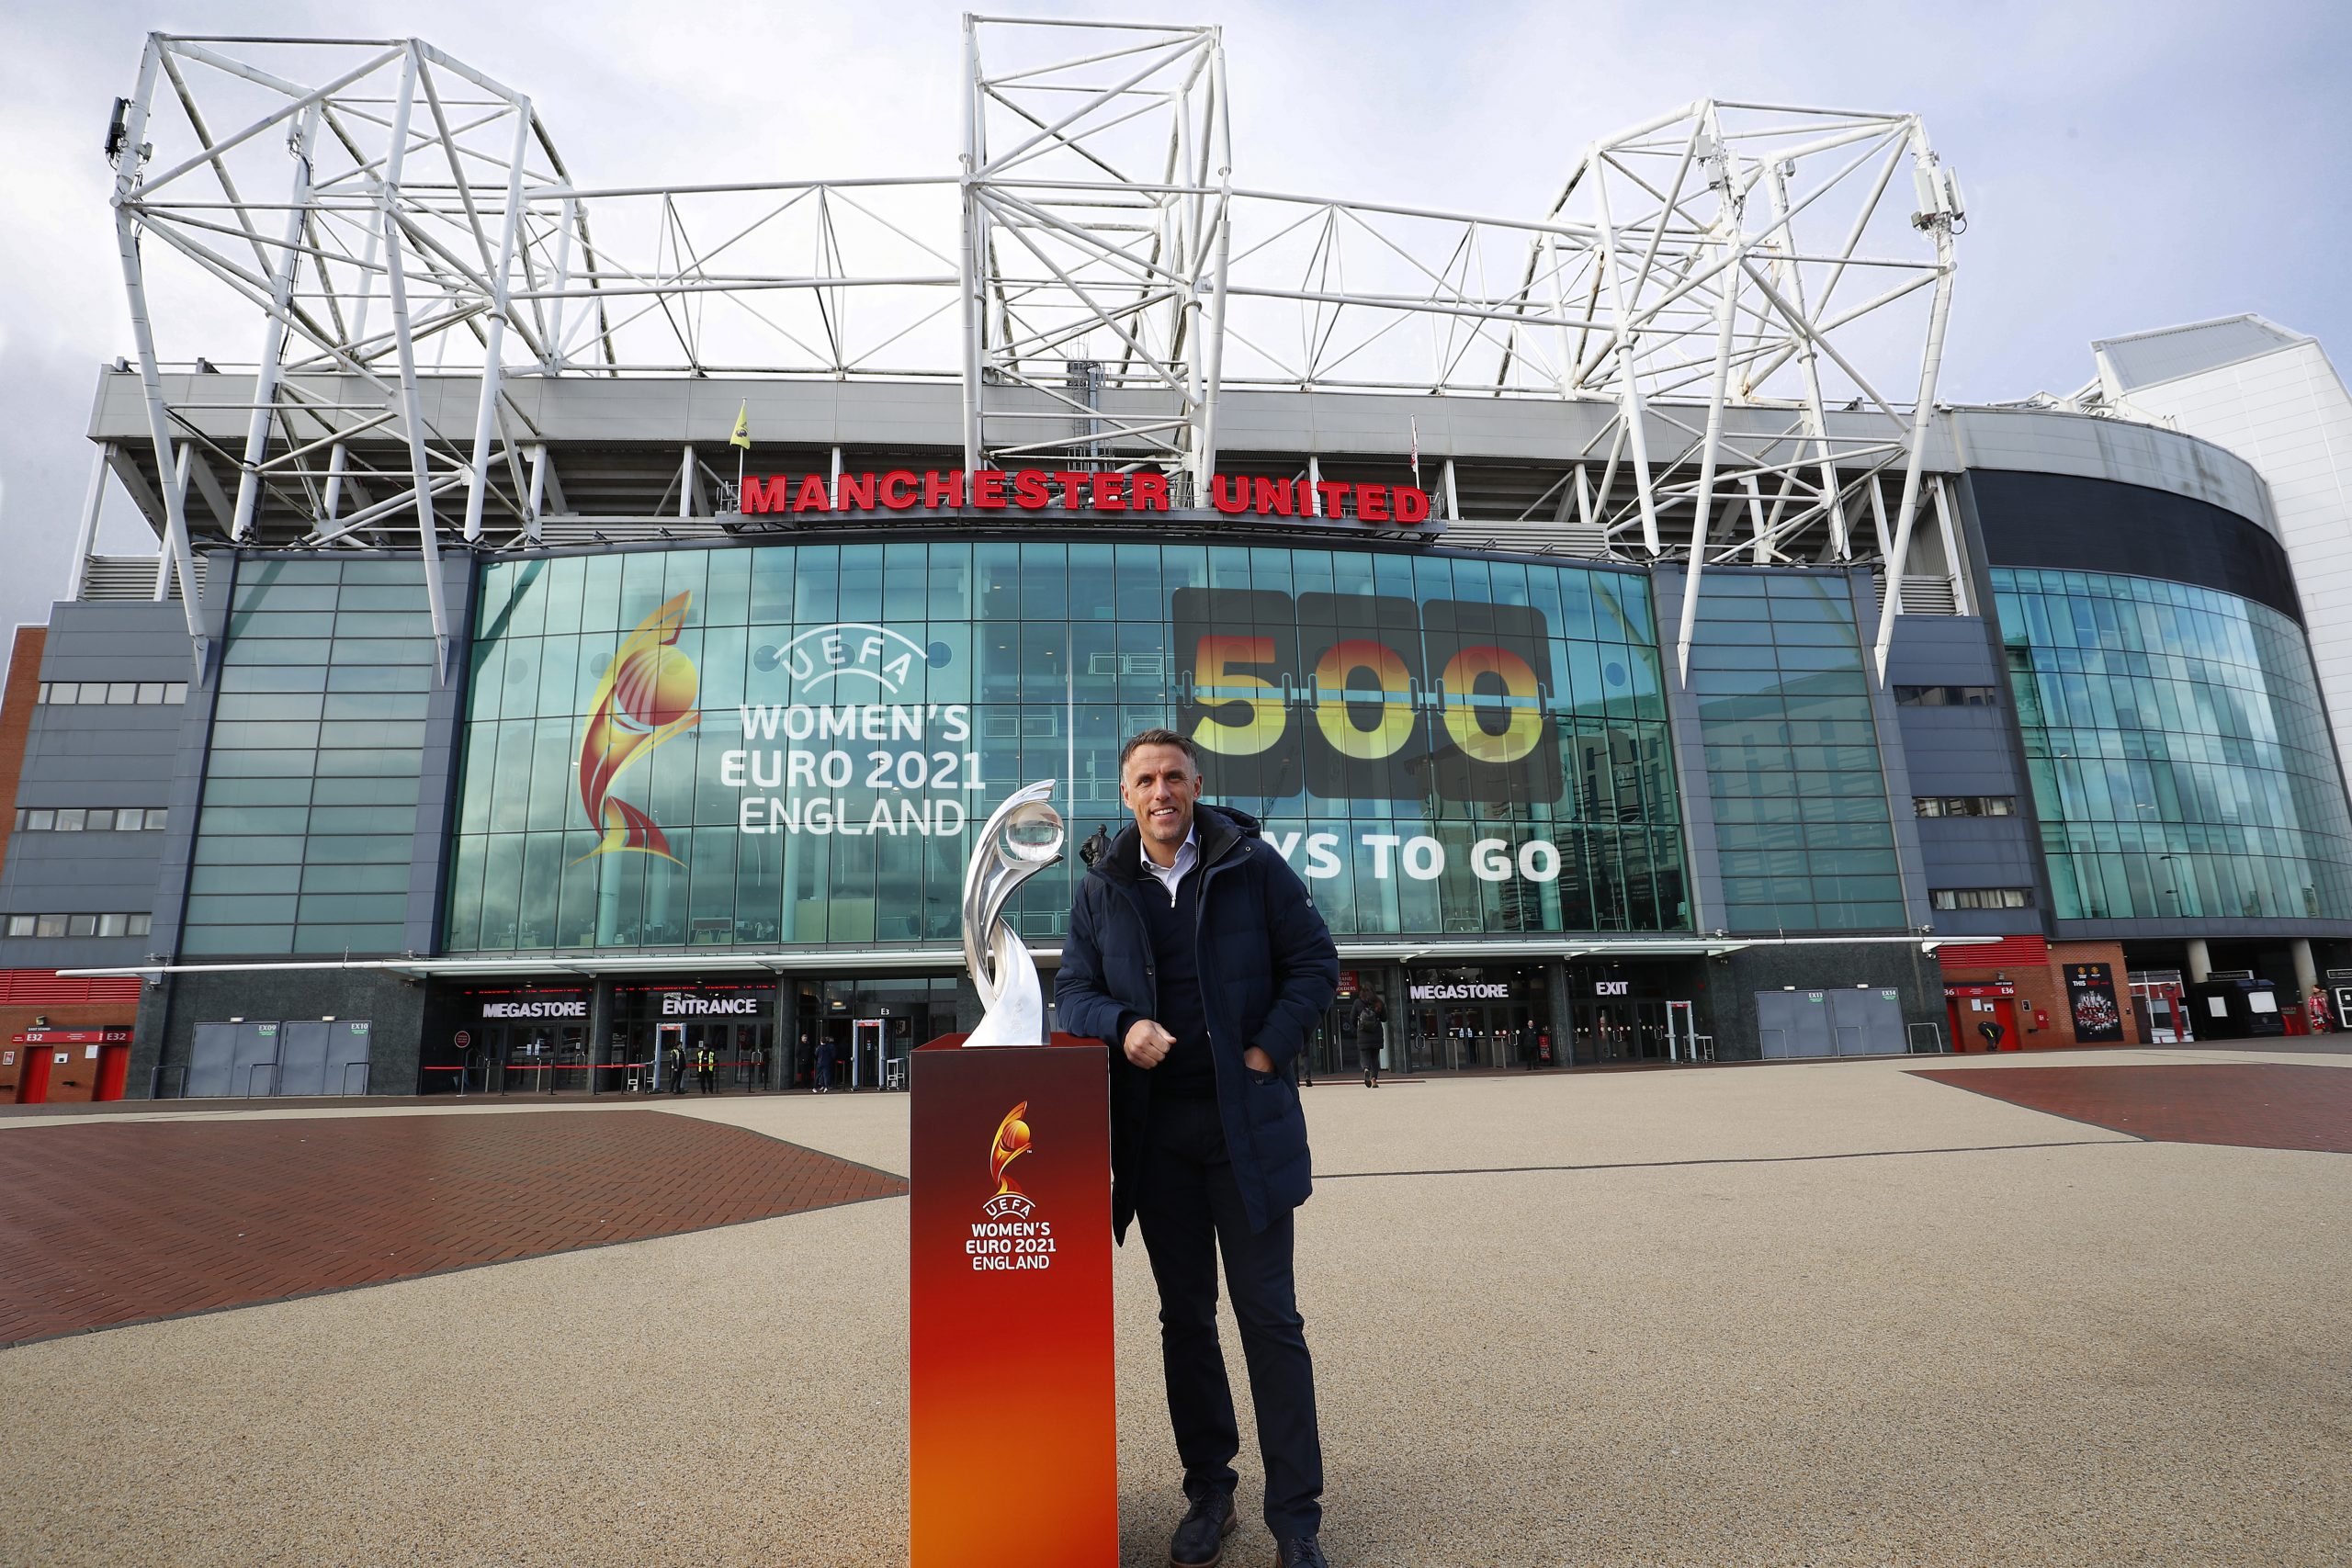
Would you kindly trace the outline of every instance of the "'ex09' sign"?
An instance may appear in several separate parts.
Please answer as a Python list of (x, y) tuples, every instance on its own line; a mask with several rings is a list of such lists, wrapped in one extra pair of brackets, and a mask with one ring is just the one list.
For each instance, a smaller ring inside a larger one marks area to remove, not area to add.
[(1215, 589), (1182, 589), (1173, 595), (1174, 651), (1190, 667), (1180, 672), (1179, 728), (1208, 754), (1209, 787), (1222, 795), (1287, 796), (1305, 791), (1321, 797), (1556, 802), (1565, 784), (1553, 715), (1547, 623), (1536, 608), (1451, 600)]

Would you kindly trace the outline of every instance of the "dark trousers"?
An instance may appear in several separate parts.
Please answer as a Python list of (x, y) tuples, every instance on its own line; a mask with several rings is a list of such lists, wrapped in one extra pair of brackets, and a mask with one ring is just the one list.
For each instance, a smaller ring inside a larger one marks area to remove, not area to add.
[(1374, 1043), (1370, 1044), (1359, 1044), (1358, 1053), (1364, 1081), (1368, 1086), (1376, 1082), (1380, 1069), (1379, 1063), (1380, 1044)]
[(1264, 1515), (1269, 1529), (1281, 1540), (1318, 1531), (1323, 1473), (1311, 1359), (1295, 1301), (1293, 1215), (1285, 1211), (1262, 1232), (1251, 1233), (1227, 1154), (1216, 1102), (1170, 1098), (1154, 1102), (1136, 1214), (1160, 1296), (1164, 1369), (1171, 1419), (1188, 1498), (1235, 1488), (1239, 1433), (1216, 1322), (1219, 1252), (1240, 1330), (1266, 1478)]

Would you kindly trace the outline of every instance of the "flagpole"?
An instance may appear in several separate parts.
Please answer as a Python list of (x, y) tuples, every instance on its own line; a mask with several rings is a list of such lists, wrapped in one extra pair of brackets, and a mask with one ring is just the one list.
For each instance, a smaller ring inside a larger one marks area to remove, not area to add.
[(737, 504), (740, 511), (742, 507), (742, 492), (745, 475), (745, 465), (751, 445), (748, 425), (748, 400), (739, 410), (738, 422), (729, 442), (738, 450), (738, 465)]

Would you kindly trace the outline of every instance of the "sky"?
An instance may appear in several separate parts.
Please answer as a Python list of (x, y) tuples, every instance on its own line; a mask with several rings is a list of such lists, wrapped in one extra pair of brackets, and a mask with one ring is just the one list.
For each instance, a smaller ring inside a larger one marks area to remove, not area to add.
[[(1589, 140), (1697, 97), (1918, 112), (1970, 203), (1939, 399), (1976, 402), (2077, 388), (2092, 376), (2091, 339), (2251, 310), (2335, 346), (2352, 343), (2344, 278), (2352, 218), (2335, 184), (2352, 120), (2352, 6), (2313, 3), (1778, 3), (1324, 4), (1290, 0), (1161, 0), (1109, 6), (1033, 3), (1021, 12), (1222, 23), (1232, 89), (1236, 180), (1246, 186), (1537, 218)], [(95, 0), (75, 6), (0, 3), (0, 625), (41, 620), (62, 587), (93, 454), (85, 435), (99, 367), (133, 350), (107, 201), (113, 176), (99, 150), (112, 97), (131, 91), (146, 31), (418, 37), (531, 96), (579, 182), (602, 186), (954, 172), (961, 7), (916, 0), (858, 4), (419, 0), (401, 5)], [(119, 490), (108, 496), (101, 551), (152, 554), (153, 536)], [(242, 363), (257, 353), (259, 321), (235, 320), (215, 354)]]

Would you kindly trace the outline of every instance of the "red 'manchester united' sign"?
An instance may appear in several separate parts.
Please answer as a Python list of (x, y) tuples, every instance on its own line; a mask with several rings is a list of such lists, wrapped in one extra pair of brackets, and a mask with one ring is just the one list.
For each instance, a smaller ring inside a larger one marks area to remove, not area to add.
[[(739, 510), (748, 515), (969, 509), (978, 511), (1081, 512), (1095, 513), (1162, 513), (1175, 510), (1168, 478), (1163, 473), (1023, 469), (971, 471), (899, 471), (841, 475), (836, 481), (816, 473), (744, 478)], [(1414, 486), (1219, 475), (1211, 479), (1209, 503), (1221, 513), (1309, 518), (1413, 527), (1430, 518), (1429, 493)]]

